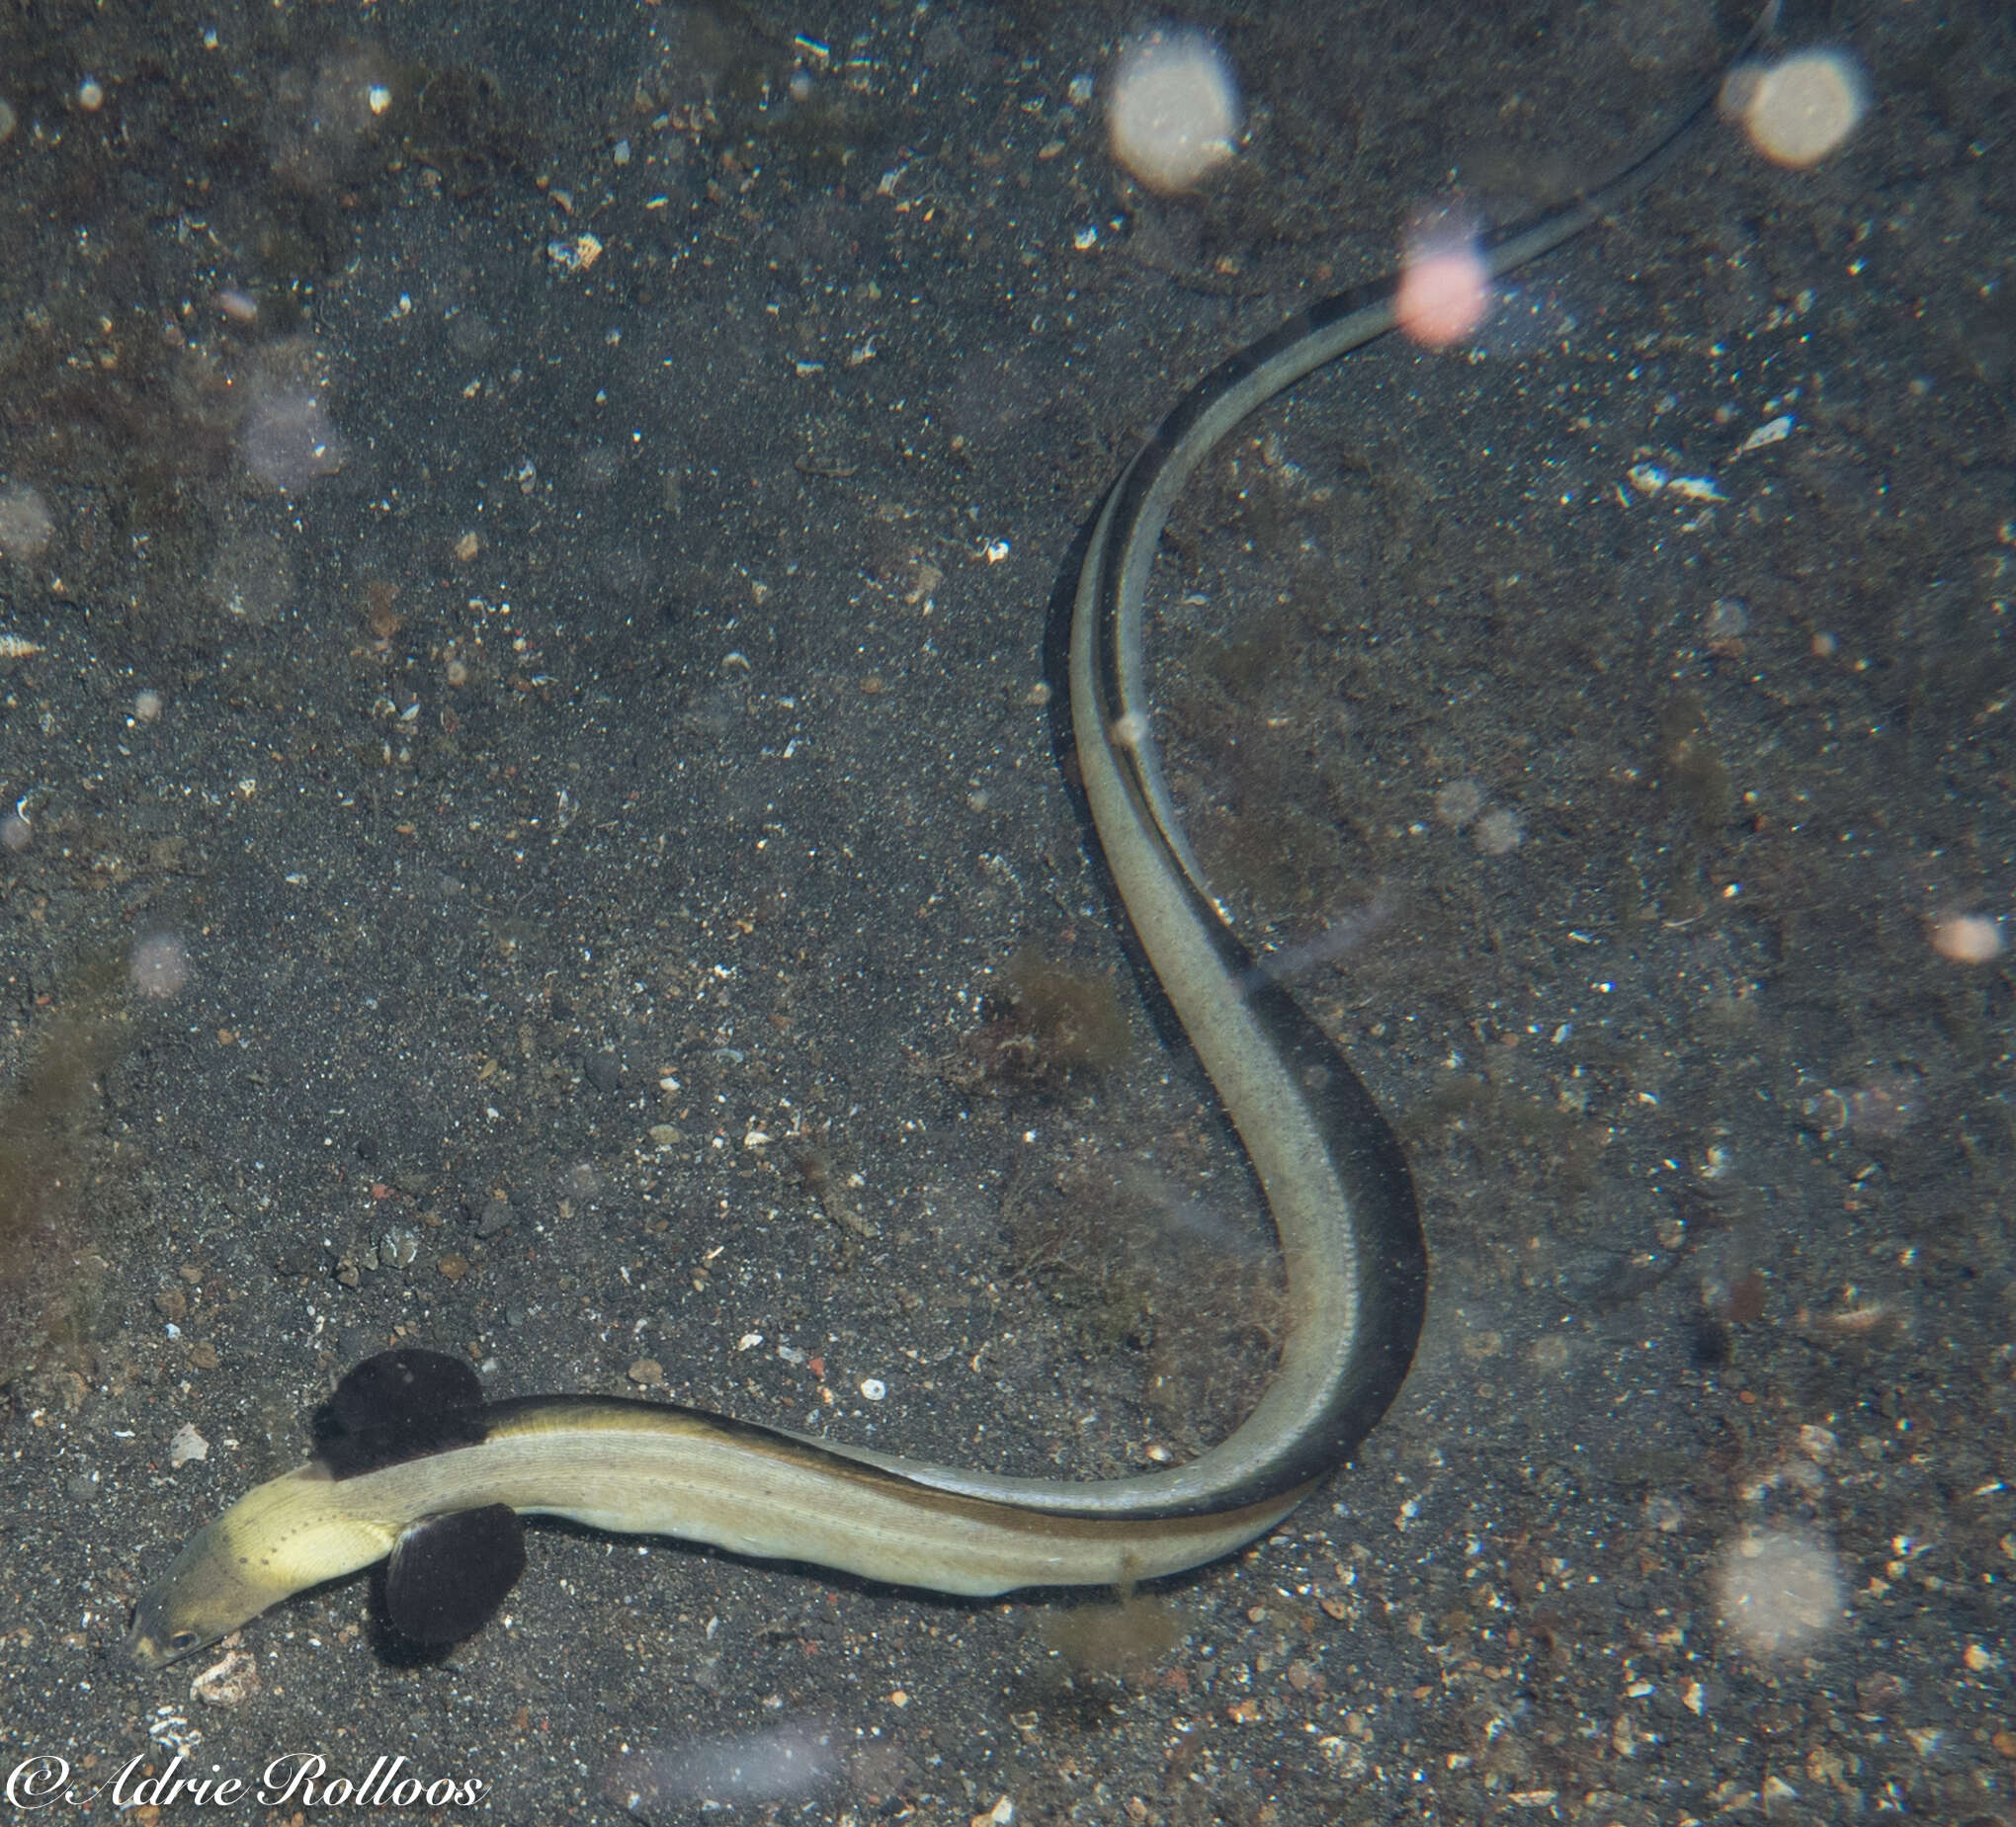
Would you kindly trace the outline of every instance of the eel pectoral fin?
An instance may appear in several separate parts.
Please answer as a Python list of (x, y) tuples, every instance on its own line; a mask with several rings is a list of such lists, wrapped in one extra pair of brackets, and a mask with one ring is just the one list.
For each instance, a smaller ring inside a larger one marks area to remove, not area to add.
[(335, 1479), (349, 1478), (398, 1462), (480, 1442), (484, 1431), (478, 1415), (484, 1395), (475, 1370), (465, 1362), (426, 1349), (407, 1348), (378, 1354), (355, 1367), (309, 1419), (317, 1455)]
[(527, 1561), (522, 1522), (509, 1505), (495, 1504), (426, 1519), (401, 1533), (390, 1556), (385, 1579), (385, 1612), (393, 1627), (411, 1641), (432, 1646), (457, 1641), (477, 1631), (497, 1610), (524, 1570)]

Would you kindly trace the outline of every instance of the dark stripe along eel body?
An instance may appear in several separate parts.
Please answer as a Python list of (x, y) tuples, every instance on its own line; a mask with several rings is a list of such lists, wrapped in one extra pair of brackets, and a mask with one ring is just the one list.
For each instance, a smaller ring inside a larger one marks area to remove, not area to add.
[[(1407, 1167), (1391, 1130), (1334, 1044), (1254, 960), (1226, 924), (1180, 830), (1150, 736), (1143, 677), (1143, 602), (1153, 554), (1180, 488), (1206, 456), (1250, 413), (1315, 369), (1387, 333), (1396, 322), (1390, 293), (1368, 305), (1326, 300), (1230, 358), (1186, 395), (1135, 456), (1104, 500), (1084, 552), (1072, 612), (1068, 683), (1077, 756), (1103, 857), (1141, 949), (1234, 1124), (1270, 1205), (1285, 1260), (1290, 1319), (1277, 1372), (1248, 1418), (1224, 1442), (1178, 1469), (1108, 1481), (1035, 1480), (926, 1463), (662, 1403), (569, 1395), (486, 1402), (467, 1365), (423, 1351), (384, 1354), (352, 1370), (321, 1415), (320, 1452), (308, 1464), (257, 1487), (189, 1540), (165, 1577), (140, 1598), (127, 1641), (137, 1660), (155, 1667), (210, 1643), (290, 1595), (390, 1558), (386, 1593), (393, 1624), (422, 1640), (448, 1641), (479, 1626), (524, 1565), (516, 1517), (543, 1513), (611, 1532), (669, 1536), (948, 1594), (984, 1596), (1029, 1586), (1114, 1584), (1170, 1574), (1227, 1554), (1269, 1531), (1355, 1449), (1392, 1401), (1410, 1363), (1424, 1314), (1428, 1265)], [(1601, 188), (1485, 253), (1494, 279), (1550, 252), (1611, 212), (1654, 176), (1714, 99), (1708, 90), (1650, 150)], [(1769, 30), (1776, 8), (1765, 9), (1742, 50)]]

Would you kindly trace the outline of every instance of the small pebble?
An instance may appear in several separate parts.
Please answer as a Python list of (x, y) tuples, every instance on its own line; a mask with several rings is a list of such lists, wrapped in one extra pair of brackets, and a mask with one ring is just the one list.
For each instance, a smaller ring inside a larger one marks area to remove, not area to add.
[(449, 1253), (441, 1258), (437, 1266), (440, 1274), (445, 1278), (453, 1282), (459, 1282), (467, 1274), (470, 1266), (466, 1258), (457, 1253)]
[(185, 1423), (176, 1432), (171, 1441), (169, 1454), (172, 1466), (179, 1466), (191, 1460), (206, 1460), (209, 1453), (209, 1443), (191, 1424)]
[(234, 1708), (259, 1694), (261, 1686), (256, 1659), (245, 1650), (232, 1650), (220, 1661), (196, 1676), (190, 1688), (191, 1697), (207, 1704)]
[(482, 1238), (490, 1238), (511, 1228), (516, 1217), (508, 1200), (500, 1196), (491, 1198), (485, 1204), (477, 1221), (476, 1234)]
[(665, 1380), (662, 1365), (657, 1360), (645, 1358), (635, 1361), (629, 1368), (627, 1374), (630, 1382), (647, 1387), (661, 1387)]

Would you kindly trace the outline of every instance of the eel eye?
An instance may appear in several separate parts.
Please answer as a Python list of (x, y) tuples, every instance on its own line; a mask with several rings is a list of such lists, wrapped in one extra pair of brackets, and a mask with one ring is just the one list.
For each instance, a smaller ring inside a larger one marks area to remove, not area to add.
[(169, 1649), (180, 1652), (195, 1648), (198, 1642), (198, 1633), (193, 1630), (185, 1629), (175, 1632), (169, 1639)]

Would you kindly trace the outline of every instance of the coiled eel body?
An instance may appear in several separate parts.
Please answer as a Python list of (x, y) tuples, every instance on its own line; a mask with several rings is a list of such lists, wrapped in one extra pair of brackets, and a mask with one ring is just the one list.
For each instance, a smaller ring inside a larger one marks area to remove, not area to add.
[[(194, 1536), (137, 1605), (127, 1644), (138, 1661), (156, 1667), (211, 1642), (288, 1596), (386, 1559), (389, 1621), (418, 1641), (451, 1641), (481, 1625), (525, 1565), (519, 1517), (550, 1514), (606, 1531), (669, 1536), (949, 1594), (986, 1596), (1028, 1586), (1119, 1583), (1166, 1575), (1227, 1554), (1271, 1529), (1355, 1450), (1392, 1401), (1409, 1367), (1426, 1308), (1427, 1259), (1407, 1166), (1391, 1129), (1333, 1042), (1253, 960), (1213, 898), (1174, 813), (1151, 735), (1143, 677), (1144, 596), (1155, 549), (1182, 484), (1218, 444), (1255, 410), (1309, 373), (1396, 327), (1391, 292), (1366, 305), (1328, 299), (1227, 360), (1180, 400), (1106, 495), (1084, 547), (1070, 618), (1069, 696), (1078, 765), (1104, 861), (1143, 955), (1234, 1123), (1276, 1222), (1285, 1264), (1289, 1317), (1277, 1371), (1247, 1419), (1222, 1443), (1179, 1468), (1110, 1481), (1032, 1480), (923, 1462), (663, 1403), (563, 1394), (488, 1402), (467, 1364), (420, 1349), (381, 1354), (351, 1370), (316, 1417), (317, 1453), (306, 1465), (257, 1487)], [(1494, 279), (1552, 251), (1614, 210), (1653, 177), (1714, 99), (1709, 90), (1634, 164), (1578, 202), (1486, 251)], [(1771, 27), (1768, 7), (1743, 50)]]

